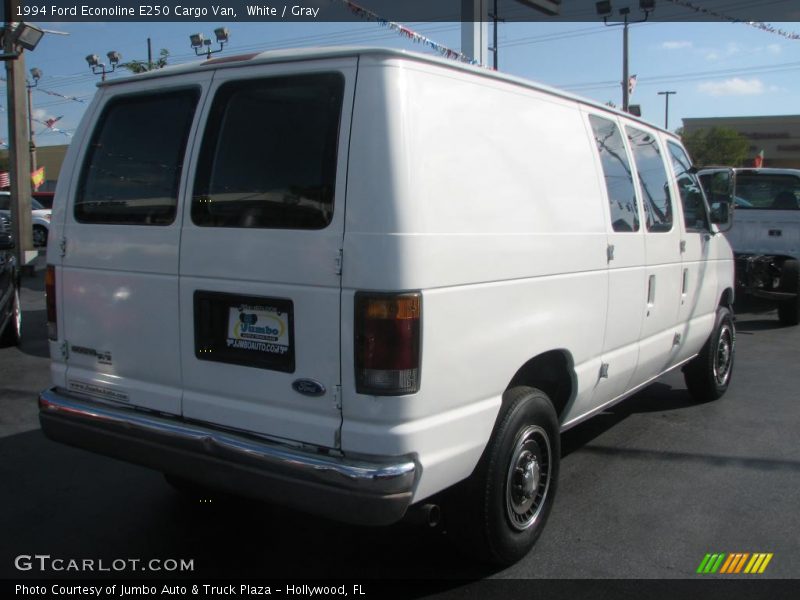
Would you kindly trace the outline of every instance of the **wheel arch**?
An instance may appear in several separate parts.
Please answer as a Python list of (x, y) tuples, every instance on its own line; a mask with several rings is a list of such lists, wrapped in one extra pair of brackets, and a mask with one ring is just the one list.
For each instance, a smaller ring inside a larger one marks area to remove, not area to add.
[(549, 396), (560, 422), (571, 400), (576, 384), (572, 356), (567, 350), (559, 349), (542, 353), (528, 360), (517, 370), (507, 386), (506, 391), (515, 387), (524, 386), (538, 388)]

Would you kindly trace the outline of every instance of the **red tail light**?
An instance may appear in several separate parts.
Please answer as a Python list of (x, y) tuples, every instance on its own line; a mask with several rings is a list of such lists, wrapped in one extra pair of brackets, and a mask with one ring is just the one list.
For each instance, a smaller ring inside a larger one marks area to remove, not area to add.
[(45, 277), (46, 306), (48, 338), (53, 341), (58, 340), (56, 304), (56, 284), (55, 267), (48, 264)]
[(355, 351), (356, 389), (358, 393), (385, 396), (411, 394), (419, 390), (420, 373), (421, 293), (385, 294), (358, 292), (355, 297)]

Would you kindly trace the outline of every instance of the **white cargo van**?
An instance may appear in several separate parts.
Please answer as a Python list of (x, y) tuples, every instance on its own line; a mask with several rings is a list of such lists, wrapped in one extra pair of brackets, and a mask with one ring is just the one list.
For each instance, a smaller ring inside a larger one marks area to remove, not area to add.
[(730, 383), (734, 352), (732, 252), (717, 228), (684, 149), (673, 135), (613, 110), (525, 81), (427, 56), (382, 49), (349, 48), (266, 53), (201, 62), (102, 84), (72, 143), (59, 181), (48, 250), (47, 297), (53, 386), (40, 397), (41, 427), (56, 440), (158, 469), (175, 478), (246, 494), (348, 522), (387, 525), (444, 499), (446, 527), (485, 558), (502, 563), (515, 561), (531, 547), (544, 526), (557, 487), (561, 432), (635, 392), (669, 370), (683, 367), (690, 392), (698, 398), (717, 398)]

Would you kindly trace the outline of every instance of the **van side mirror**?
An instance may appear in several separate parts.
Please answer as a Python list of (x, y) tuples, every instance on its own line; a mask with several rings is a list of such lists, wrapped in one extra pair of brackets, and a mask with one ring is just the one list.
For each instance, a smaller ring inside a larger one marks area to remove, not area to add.
[(733, 169), (716, 169), (712, 171), (700, 172), (699, 177), (703, 188), (706, 194), (711, 212), (710, 217), (712, 223), (718, 226), (719, 231), (724, 232), (730, 230), (733, 225), (733, 216), (735, 205), (734, 191), (735, 187), (735, 173)]

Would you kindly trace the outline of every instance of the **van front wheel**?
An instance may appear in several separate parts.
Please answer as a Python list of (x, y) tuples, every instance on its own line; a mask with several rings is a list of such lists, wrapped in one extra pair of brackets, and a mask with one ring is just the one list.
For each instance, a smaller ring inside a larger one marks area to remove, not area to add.
[(693, 399), (698, 402), (716, 400), (724, 394), (729, 386), (732, 375), (735, 352), (735, 327), (730, 309), (721, 305), (717, 310), (715, 326), (709, 338), (699, 354), (684, 368), (684, 378), (689, 392)]
[[(502, 565), (512, 564), (527, 554), (544, 528), (556, 491), (560, 458), (560, 444), (558, 418), (547, 395), (538, 389), (529, 387), (516, 387), (505, 392), (503, 408), (497, 421), (494, 433), (475, 471), (469, 480), (457, 487), (446, 517), (454, 538), (461, 544), (467, 544), (469, 553), (483, 560)], [(453, 520), (447, 516), (452, 509)]]

